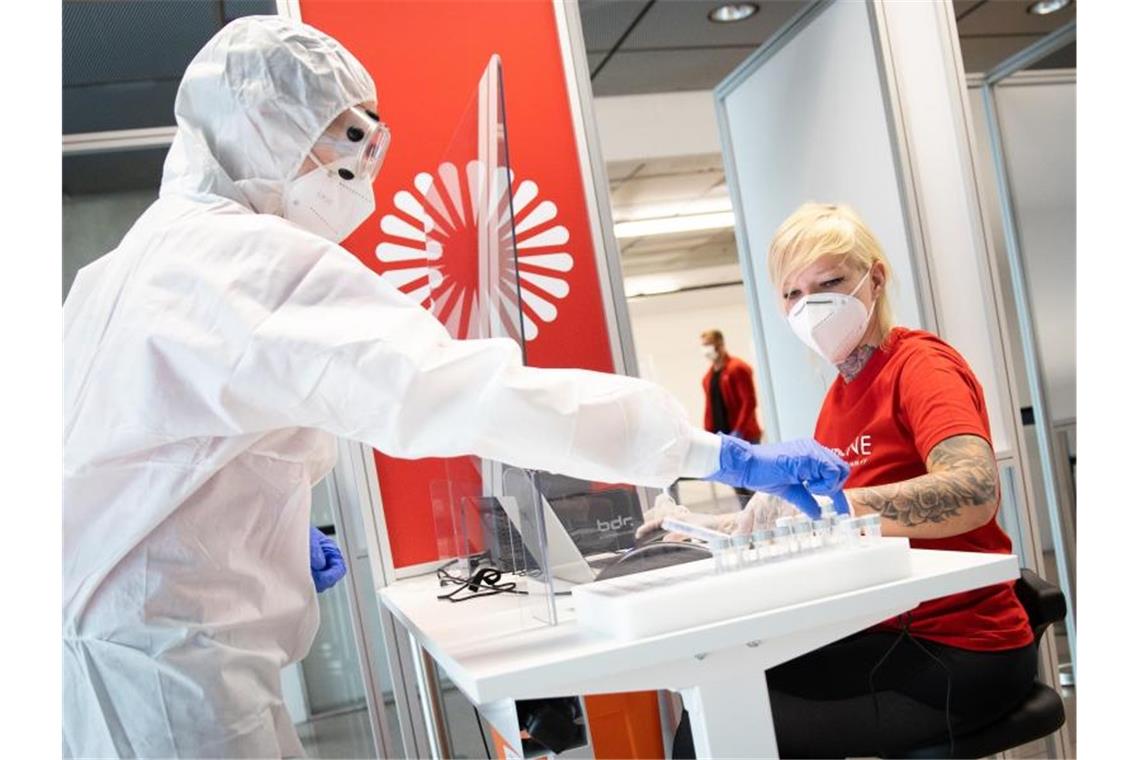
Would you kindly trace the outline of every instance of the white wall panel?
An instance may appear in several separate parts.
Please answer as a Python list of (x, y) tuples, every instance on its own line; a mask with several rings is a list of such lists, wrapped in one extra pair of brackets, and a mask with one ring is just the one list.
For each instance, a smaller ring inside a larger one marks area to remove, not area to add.
[(701, 381), (709, 366), (700, 349), (700, 333), (707, 329), (720, 329), (725, 336), (727, 350), (745, 361), (755, 369), (757, 364), (743, 285), (738, 284), (630, 299), (628, 304), (634, 340), (641, 376), (659, 383), (672, 393), (685, 407), (693, 424), (703, 426), (704, 396)]
[(1076, 268), (1075, 264), (1076, 240), (1076, 83), (1007, 83), (995, 86), (995, 96), (1020, 243), (1050, 411), (1055, 421), (1076, 418)]
[(895, 286), (890, 294), (899, 324), (922, 327), (911, 255), (890, 132), (867, 7), (861, 2), (837, 2), (826, 7), (795, 35), (752, 70), (723, 85), (722, 136), (727, 137), (726, 168), (735, 176), (738, 241), (745, 242), (743, 254), (758, 306), (758, 354), (765, 357), (769, 370), (764, 382), (771, 420), (781, 439), (812, 435), (821, 400), (835, 372), (816, 363), (788, 327), (767, 276), (767, 247), (777, 227), (796, 207), (807, 201), (840, 202), (852, 205), (878, 235), (895, 270)]
[(987, 249), (973, 159), (966, 133), (971, 130), (963, 74), (956, 65), (957, 39), (952, 20), (940, 3), (886, 3), (880, 5), (888, 34), (916, 188), (915, 196), (926, 242), (929, 270), (941, 335), (965, 357), (985, 390), (995, 450), (1002, 453), (1012, 448), (1014, 408), (1004, 366), (994, 286), (990, 278)]

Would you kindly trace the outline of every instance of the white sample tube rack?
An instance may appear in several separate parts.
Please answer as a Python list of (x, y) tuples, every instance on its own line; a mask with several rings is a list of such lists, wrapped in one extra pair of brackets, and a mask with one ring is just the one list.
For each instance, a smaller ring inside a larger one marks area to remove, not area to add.
[(620, 640), (630, 640), (756, 613), (905, 578), (911, 574), (909, 541), (904, 538), (880, 538), (860, 536), (847, 545), (836, 545), (826, 550), (803, 552), (772, 562), (756, 563), (727, 572), (718, 572), (712, 559), (677, 565), (577, 586), (572, 591), (578, 623)]

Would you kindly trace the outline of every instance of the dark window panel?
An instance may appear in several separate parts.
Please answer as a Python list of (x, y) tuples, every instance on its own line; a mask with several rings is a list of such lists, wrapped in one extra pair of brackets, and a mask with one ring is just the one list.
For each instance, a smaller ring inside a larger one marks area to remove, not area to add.
[(174, 101), (179, 79), (169, 79), (65, 88), (63, 94), (63, 134), (70, 134), (150, 127), (174, 126)]
[(63, 194), (69, 196), (137, 190), (157, 190), (161, 183), (162, 169), (168, 147), (63, 156), (62, 168)]
[(1028, 68), (1032, 69), (1075, 69), (1077, 66), (1077, 58), (1076, 41), (1073, 42), (1043, 58)]
[(214, 0), (185, 0), (170, 2), (133, 0), (124, 2), (65, 2), (63, 6), (63, 52), (62, 69), (64, 86), (150, 79), (179, 78), (196, 51), (223, 25), (222, 4)]

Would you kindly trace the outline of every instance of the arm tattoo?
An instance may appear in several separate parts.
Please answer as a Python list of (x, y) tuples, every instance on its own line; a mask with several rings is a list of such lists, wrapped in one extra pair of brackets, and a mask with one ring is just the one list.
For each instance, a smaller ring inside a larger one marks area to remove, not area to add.
[(859, 488), (859, 500), (868, 507), (905, 526), (911, 527), (929, 523), (940, 523), (959, 516), (961, 510), (976, 507), (992, 506), (997, 499), (997, 478), (996, 465), (991, 447), (984, 439), (969, 434), (948, 438), (930, 451), (926, 462), (928, 474), (904, 482), (878, 487)]

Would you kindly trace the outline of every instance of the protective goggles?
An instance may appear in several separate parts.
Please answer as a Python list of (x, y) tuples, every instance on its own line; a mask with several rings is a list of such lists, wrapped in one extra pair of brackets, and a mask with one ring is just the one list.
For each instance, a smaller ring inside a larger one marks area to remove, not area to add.
[(338, 172), (342, 179), (349, 180), (361, 178), (369, 182), (375, 179), (382, 164), (390, 143), (390, 131), (374, 112), (359, 106), (355, 106), (348, 109), (336, 118), (314, 144), (310, 152), (316, 161), (325, 166), (335, 163), (339, 165)]

